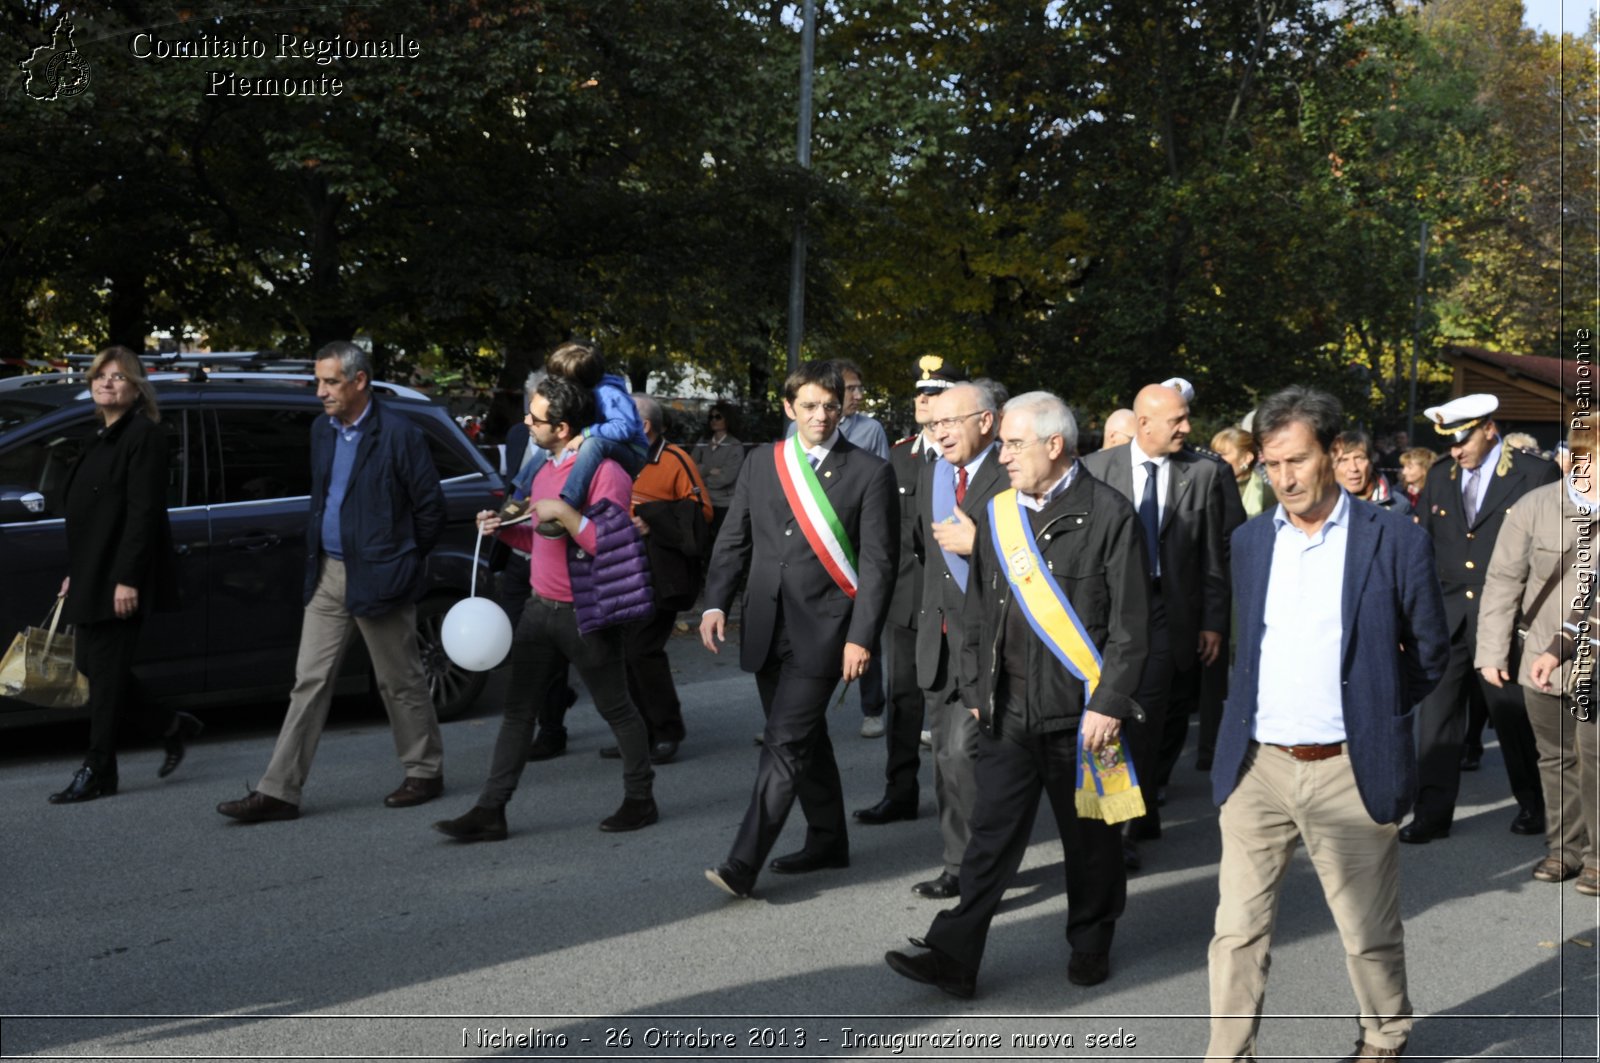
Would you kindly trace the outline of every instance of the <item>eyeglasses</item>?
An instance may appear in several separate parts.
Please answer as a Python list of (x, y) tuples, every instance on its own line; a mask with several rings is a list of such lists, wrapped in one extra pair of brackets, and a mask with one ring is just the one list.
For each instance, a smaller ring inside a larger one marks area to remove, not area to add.
[(980, 410), (959, 415), (930, 421), (928, 426), (936, 431), (956, 428), (965, 420), (972, 417), (981, 416), (985, 411)]
[(842, 409), (841, 404), (835, 403), (801, 402), (795, 404), (795, 408), (800, 413), (808, 416), (819, 411), (829, 415), (838, 414)]
[(725, 419), (723, 413), (714, 412), (709, 415), (709, 419), (714, 420), (720, 420)]
[(1010, 439), (1001, 441), (1001, 449), (1006, 452), (1015, 454), (1036, 444), (1043, 443), (1050, 437), (1027, 440)]
[(549, 420), (534, 417), (531, 413), (524, 415), (524, 423), (531, 425), (539, 425), (550, 426), (554, 423)]
[(127, 382), (129, 378), (121, 373), (112, 373), (108, 374), (103, 372), (93, 378), (94, 382), (108, 382), (114, 384), (119, 384)]

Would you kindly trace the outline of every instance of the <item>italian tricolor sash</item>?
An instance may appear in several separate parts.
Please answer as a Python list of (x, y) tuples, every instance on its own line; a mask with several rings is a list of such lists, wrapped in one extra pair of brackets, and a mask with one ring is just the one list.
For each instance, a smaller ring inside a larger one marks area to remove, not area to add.
[[(1015, 488), (995, 494), (988, 506), (992, 542), (1023, 615), (1041, 641), (1072, 675), (1084, 683), (1085, 705), (1092, 696), (1101, 676), (1102, 658), (1040, 552), (1027, 513)], [(1145, 808), (1133, 766), (1120, 738), (1095, 755), (1084, 749), (1081, 727), (1078, 740), (1077, 814), (1114, 823), (1144, 815)]]
[(858, 582), (855, 551), (802, 447), (793, 438), (776, 443), (774, 451), (777, 474), (789, 504), (804, 535), (821, 564), (844, 593), (854, 600)]

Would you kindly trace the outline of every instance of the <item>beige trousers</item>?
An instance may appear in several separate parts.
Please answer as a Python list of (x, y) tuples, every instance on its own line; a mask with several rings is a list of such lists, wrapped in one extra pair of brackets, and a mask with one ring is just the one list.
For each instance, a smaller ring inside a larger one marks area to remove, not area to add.
[(421, 662), (415, 631), (415, 607), (407, 605), (376, 617), (352, 617), (345, 609), (346, 575), (342, 561), (324, 556), (317, 586), (305, 613), (290, 704), (269, 765), (256, 788), (259, 792), (297, 805), (326, 722), (340, 663), (353, 635), (359, 630), (368, 651), (391, 725), (398, 754), (408, 777), (435, 778), (442, 774), (442, 740)]
[(1399, 858), (1396, 826), (1374, 823), (1361, 803), (1349, 757), (1343, 754), (1319, 761), (1298, 761), (1276, 747), (1252, 745), (1239, 784), (1221, 808), (1219, 820), (1223, 844), (1219, 875), (1220, 897), (1209, 955), (1211, 1023), (1206, 1059), (1254, 1059), (1269, 966), (1271, 938), (1283, 879), (1294, 851), (1303, 840), (1344, 945), (1348, 972), (1358, 1006), (1362, 1040), (1375, 1047), (1403, 1047), (1412, 1025), (1412, 1008), (1407, 992), (1399, 898)]

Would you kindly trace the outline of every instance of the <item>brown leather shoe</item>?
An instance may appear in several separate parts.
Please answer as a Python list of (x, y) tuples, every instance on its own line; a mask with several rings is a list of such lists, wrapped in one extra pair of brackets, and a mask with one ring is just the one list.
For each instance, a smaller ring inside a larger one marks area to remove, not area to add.
[(1404, 1047), (1394, 1048), (1382, 1048), (1371, 1045), (1363, 1040), (1358, 1043), (1354, 1054), (1346, 1058), (1345, 1063), (1371, 1063), (1381, 1060), (1402, 1058), (1404, 1051)]
[(1557, 883), (1565, 881), (1578, 875), (1580, 869), (1567, 867), (1561, 860), (1555, 857), (1545, 857), (1538, 862), (1532, 870), (1531, 877), (1535, 880), (1545, 882)]
[(384, 798), (385, 806), (391, 808), (403, 808), (416, 806), (432, 800), (440, 796), (444, 789), (442, 776), (431, 778), (420, 778), (408, 776), (399, 788)]
[(1600, 896), (1600, 868), (1584, 867), (1580, 873), (1574, 887), (1577, 892), (1589, 896)]
[(286, 821), (298, 818), (299, 811), (297, 805), (251, 790), (245, 798), (219, 803), (216, 810), (221, 814), (242, 822), (250, 823), (270, 821)]

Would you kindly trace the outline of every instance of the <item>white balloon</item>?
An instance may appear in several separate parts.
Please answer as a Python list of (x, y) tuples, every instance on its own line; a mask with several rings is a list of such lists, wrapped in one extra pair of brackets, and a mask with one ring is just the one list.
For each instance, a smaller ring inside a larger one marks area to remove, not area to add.
[(505, 659), (512, 642), (512, 627), (506, 614), (497, 603), (483, 597), (469, 597), (455, 604), (445, 616), (441, 629), (441, 639), (445, 652), (454, 663), (468, 671), (486, 671), (495, 667)]

